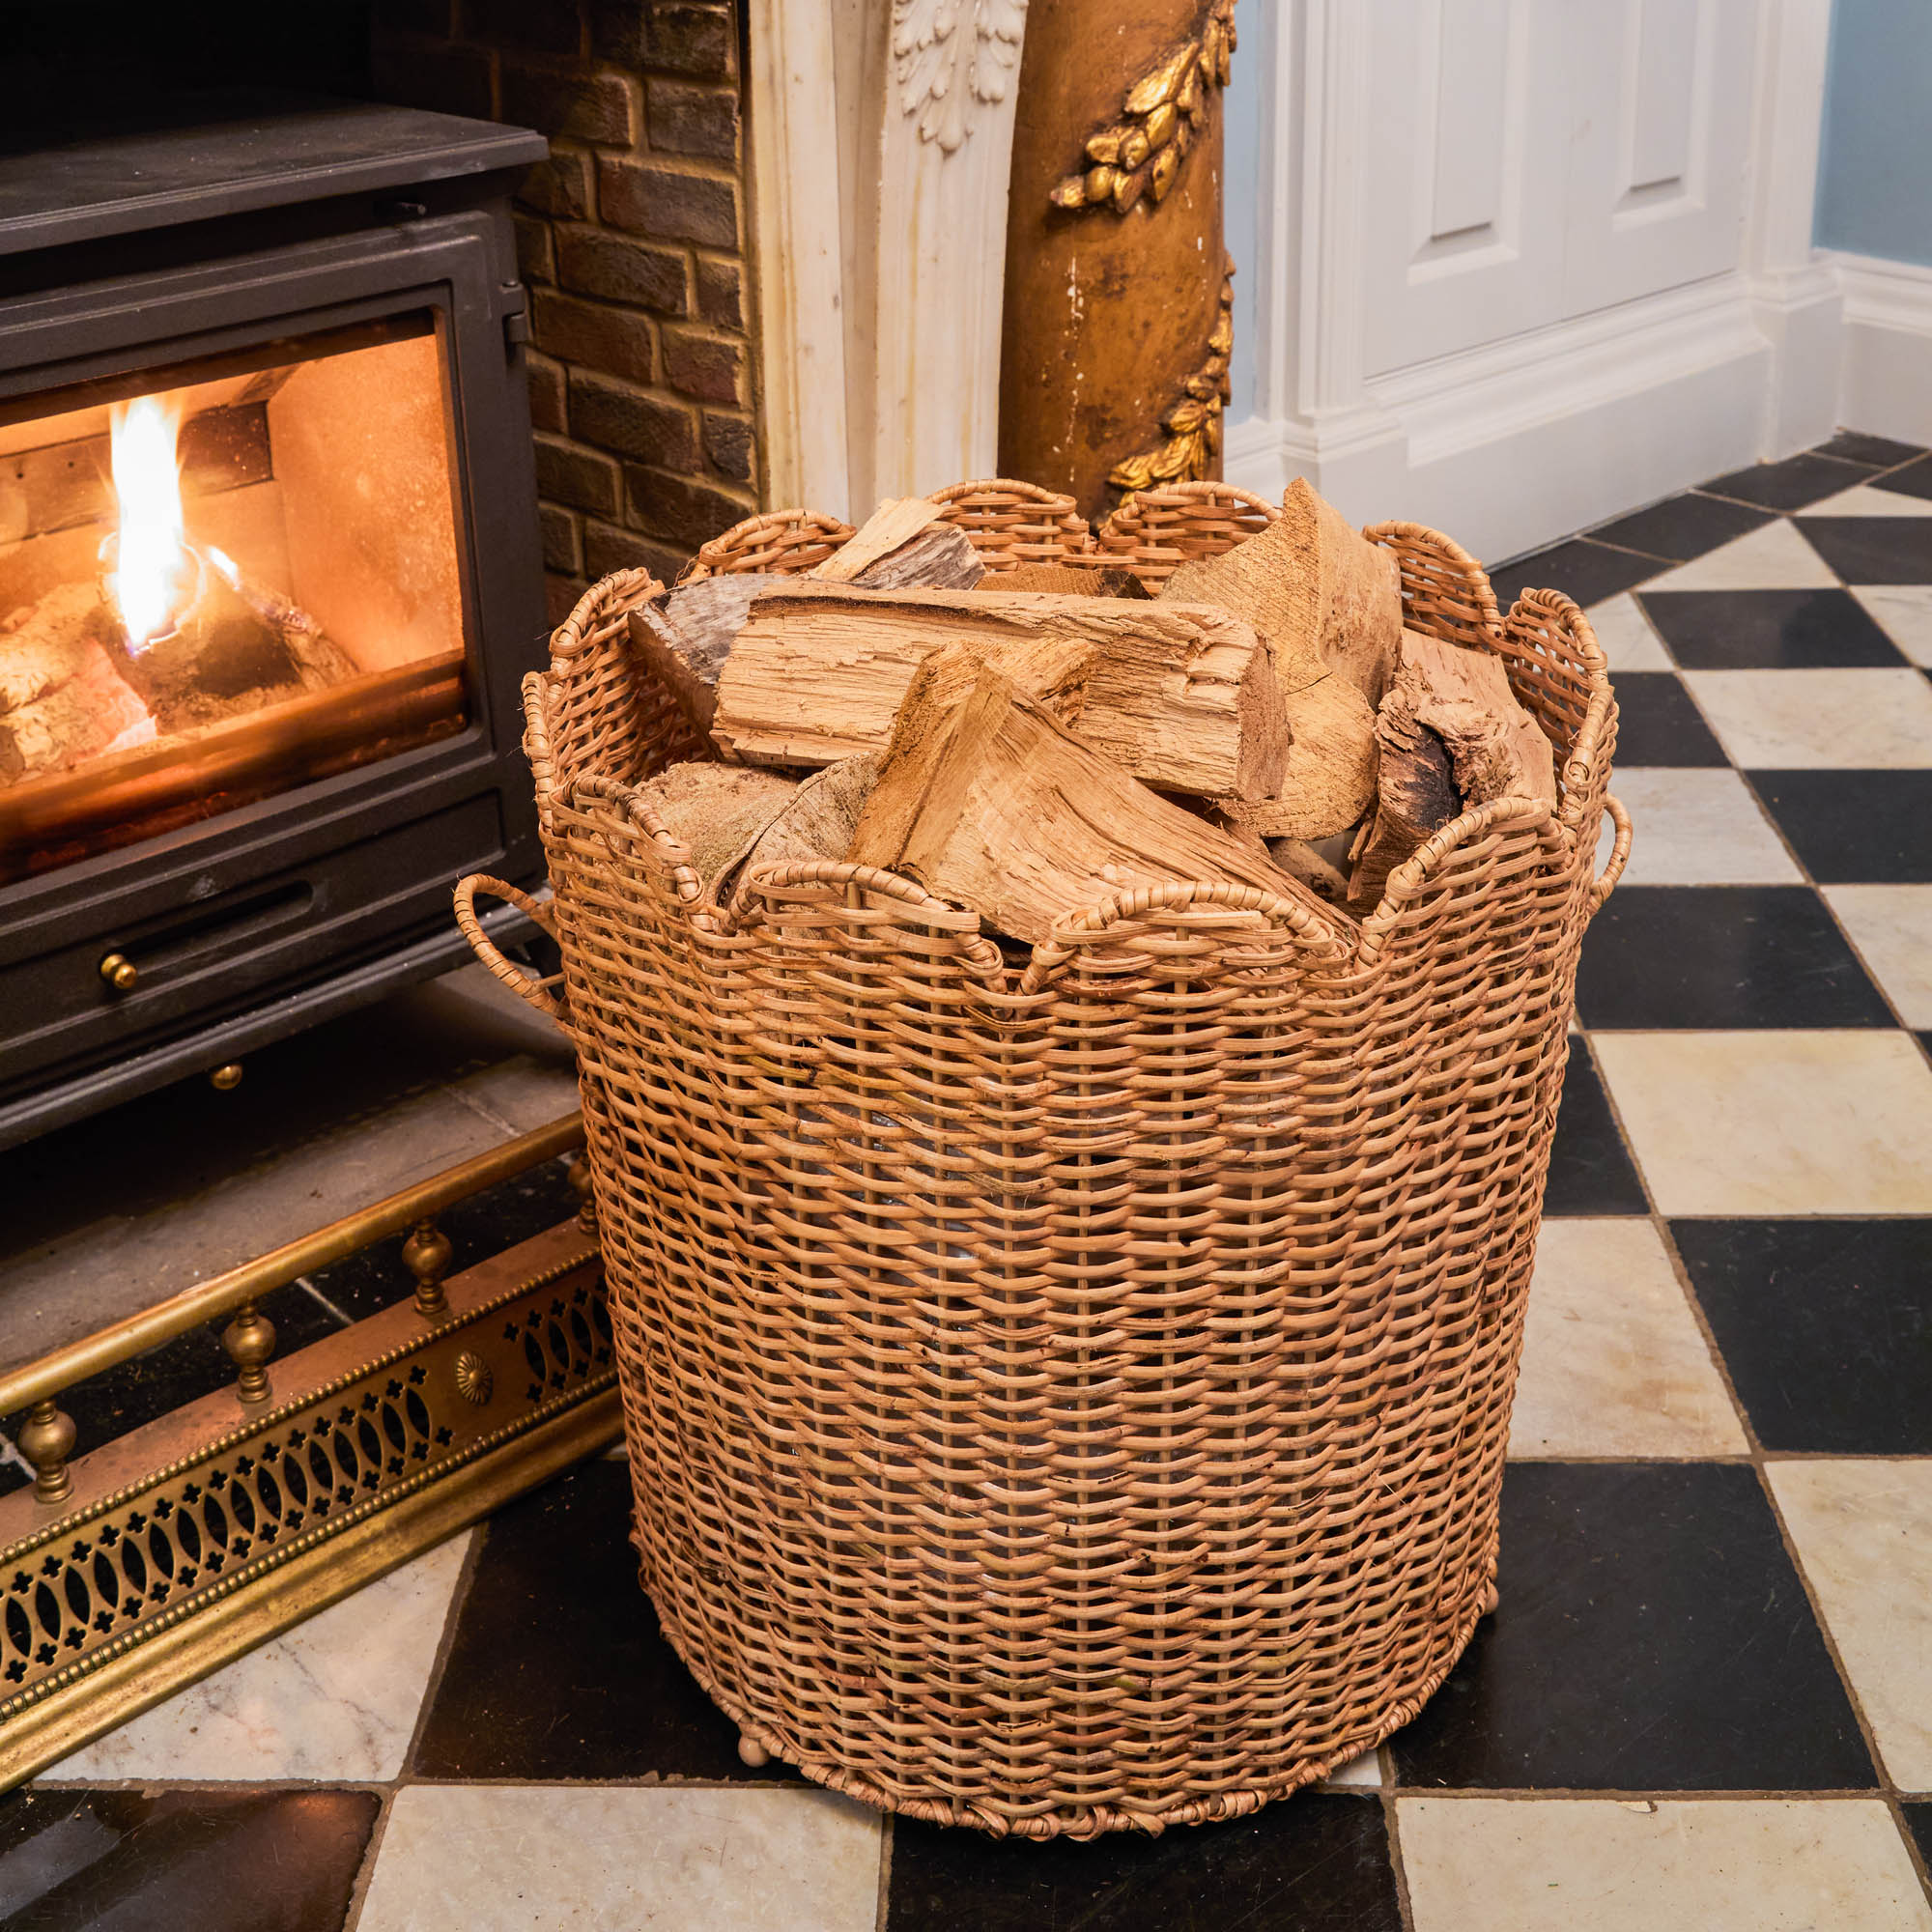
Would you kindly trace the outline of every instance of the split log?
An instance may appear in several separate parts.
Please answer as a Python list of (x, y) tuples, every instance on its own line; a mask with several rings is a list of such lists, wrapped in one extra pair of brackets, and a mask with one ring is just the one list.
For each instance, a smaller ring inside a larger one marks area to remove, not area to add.
[(706, 762), (687, 762), (669, 766), (638, 787), (638, 797), (691, 852), (691, 862), (709, 893), (744, 859), (761, 835), (794, 798), (800, 783), (772, 773)]
[(736, 897), (756, 868), (779, 864), (823, 860), (845, 861), (863, 809), (876, 780), (883, 753), (861, 754), (820, 769), (797, 785), (790, 798), (750, 847), (741, 867), (720, 878), (719, 898)]
[[(1023, 942), (1039, 943), (1061, 920), (1121, 892), (1178, 881), (1228, 882), (1319, 906), (1319, 901), (1256, 851), (1131, 779), (1112, 758), (1067, 729), (1049, 710), (959, 646), (923, 665), (902, 707), (878, 776), (862, 812), (847, 856), (852, 862), (895, 869), (937, 895), (973, 909), (989, 926)], [(962, 675), (972, 680), (962, 700), (948, 701)]]
[[(1271, 661), (1251, 628), (1220, 610), (1014, 592), (914, 590), (886, 594), (796, 582), (757, 601), (721, 675), (712, 732), (721, 750), (753, 763), (822, 764), (886, 744), (916, 669), (945, 645), (963, 644), (1127, 771), (1152, 784), (1219, 797), (1263, 798), (1277, 792), (1288, 750)], [(958, 659), (951, 690), (961, 697), (972, 681), (971, 666)]]
[(1348, 840), (1343, 839), (1344, 852), (1333, 855), (1323, 851), (1317, 843), (1294, 838), (1277, 838), (1265, 842), (1270, 859), (1281, 868), (1332, 905), (1345, 905), (1349, 898), (1349, 875), (1344, 869)]
[(1377, 812), (1358, 841), (1350, 895), (1357, 902), (1380, 899), (1390, 870), (1467, 808), (1509, 795), (1557, 802), (1550, 742), (1514, 697), (1500, 658), (1405, 630), (1397, 671), (1378, 713), (1376, 733), (1379, 753)]
[(35, 602), (16, 609), (0, 626), (0, 715), (29, 703), (83, 673), (99, 650), (110, 621), (93, 582), (59, 585)]
[(1267, 528), (1216, 557), (1182, 563), (1158, 593), (1160, 602), (1218, 604), (1270, 640), (1282, 692), (1289, 696), (1335, 669), (1354, 683), (1372, 707), (1379, 702), (1392, 669), (1403, 626), (1400, 573), (1393, 554), (1362, 537), (1299, 477), (1285, 495), (1283, 513)]
[(1023, 564), (1001, 574), (992, 586), (1007, 592), (1028, 591), (1098, 596), (1150, 602), (1150, 594), (1140, 578), (1127, 569), (1115, 565), (1088, 567), (1079, 564)]
[(58, 685), (0, 717), (0, 784), (11, 784), (24, 779), (70, 770), (108, 753), (154, 736), (154, 724), (146, 705), (121, 676), (104, 649), (91, 640), (84, 647), (79, 670)]
[(796, 579), (779, 573), (723, 573), (671, 591), (662, 610), (655, 603), (629, 611), (627, 626), (632, 644), (647, 670), (663, 685), (700, 736), (709, 736), (719, 675), (753, 601), (768, 590), (791, 584)]
[(1339, 673), (1330, 673), (1282, 700), (1292, 741), (1277, 796), (1263, 801), (1223, 800), (1222, 809), (1260, 838), (1316, 840), (1352, 830), (1375, 804), (1377, 764), (1376, 712), (1354, 684)]
[(813, 580), (857, 583), (871, 588), (932, 587), (972, 588), (985, 575), (985, 564), (964, 531), (941, 520), (941, 507), (928, 498), (886, 499), (868, 521), (835, 554), (807, 574)]

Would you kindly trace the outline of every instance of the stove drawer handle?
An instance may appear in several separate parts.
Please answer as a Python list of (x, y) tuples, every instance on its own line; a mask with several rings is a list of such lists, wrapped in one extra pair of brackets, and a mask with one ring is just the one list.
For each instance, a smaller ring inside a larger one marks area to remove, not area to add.
[(479, 873), (463, 877), (453, 890), (457, 923), (479, 959), (498, 980), (539, 1011), (562, 1026), (567, 1026), (566, 1012), (559, 992), (561, 975), (540, 980), (526, 974), (504, 955), (486, 933), (473, 905), (478, 893), (511, 903), (554, 940), (554, 916), (550, 904), (537, 901), (518, 888), (491, 876)]

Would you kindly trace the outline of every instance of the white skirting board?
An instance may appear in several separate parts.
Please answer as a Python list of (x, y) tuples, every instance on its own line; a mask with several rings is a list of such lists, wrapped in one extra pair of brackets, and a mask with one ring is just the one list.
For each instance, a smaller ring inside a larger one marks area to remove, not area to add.
[(1835, 265), (1843, 289), (1843, 351), (1840, 369), (1839, 421), (1846, 428), (1922, 444), (1932, 444), (1932, 268), (1842, 254), (1827, 258)]

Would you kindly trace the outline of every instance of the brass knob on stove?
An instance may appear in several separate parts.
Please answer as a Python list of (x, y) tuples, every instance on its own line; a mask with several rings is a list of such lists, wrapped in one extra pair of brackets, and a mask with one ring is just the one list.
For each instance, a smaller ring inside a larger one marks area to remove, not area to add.
[(138, 970), (134, 963), (119, 952), (111, 952), (100, 960), (99, 970), (100, 977), (113, 990), (124, 993), (131, 989), (137, 981)]

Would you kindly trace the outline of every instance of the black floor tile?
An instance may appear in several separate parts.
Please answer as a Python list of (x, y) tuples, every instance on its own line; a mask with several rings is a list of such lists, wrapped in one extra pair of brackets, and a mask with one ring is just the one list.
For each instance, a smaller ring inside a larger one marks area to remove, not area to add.
[(1483, 1623), (1463, 1659), (1415, 1721), (1392, 1740), (1403, 1785), (1606, 1790), (1795, 1790), (1870, 1787), (1875, 1777), (1852, 1711), (1753, 1469), (1742, 1464), (1517, 1463), (1504, 1473), (1498, 1611)]
[(778, 1764), (753, 1773), (737, 1758), (737, 1730), (703, 1694), (660, 1633), (629, 1540), (630, 1478), (626, 1463), (599, 1460), (503, 1508), (491, 1520), (412, 1770), (419, 1777), (550, 1779), (671, 1776), (716, 1780), (795, 1776)]
[(1634, 1166), (1625, 1150), (1602, 1084), (1582, 1040), (1573, 1037), (1554, 1136), (1544, 1211), (1551, 1215), (1645, 1214), (1649, 1209)]
[(1593, 921), (1583, 943), (1577, 981), (1577, 1010), (1590, 1029), (1695, 1029), (1892, 1026), (1892, 1016), (1818, 895), (1809, 887), (1626, 887), (1619, 889)]
[(1932, 1868), (1932, 1802), (1905, 1803), (1901, 1807), (1907, 1826), (1918, 1848), (1921, 1860)]
[(1802, 517), (1793, 519), (1799, 530), (1844, 583), (1859, 585), (1932, 583), (1932, 517), (1920, 514), (1898, 517)]
[(1603, 542), (1674, 562), (1690, 561), (1772, 520), (1776, 512), (1692, 492), (1687, 493), (1594, 528), (1588, 535)]
[(1094, 1842), (994, 1840), (969, 1831), (895, 1822), (886, 1932), (1396, 1932), (1401, 1922), (1382, 1808), (1375, 1798), (1308, 1793), (1271, 1805), (1250, 1818), (1215, 1825), (1173, 1828), (1154, 1839), (1119, 1833)]
[[(452, 1207), (437, 1217), (438, 1225), (453, 1245), (449, 1273), (457, 1273), (575, 1215), (580, 1203), (570, 1185), (568, 1161), (559, 1159), (519, 1175)], [(314, 1288), (353, 1319), (362, 1319), (412, 1294), (415, 1281), (400, 1257), (405, 1236), (395, 1236), (308, 1276)]]
[(1840, 430), (1832, 440), (1818, 447), (1816, 454), (1837, 458), (1878, 469), (1889, 468), (1906, 463), (1924, 453), (1920, 447), (1857, 432)]
[(1619, 672), (1612, 681), (1619, 714), (1615, 762), (1621, 767), (1671, 767), (1724, 766), (1729, 764), (1721, 747), (1676, 674), (1668, 672)]
[(1868, 467), (1815, 452), (1804, 452), (1778, 462), (1754, 465), (1701, 485), (1703, 491), (1785, 512), (1795, 511), (1868, 479)]
[(1672, 1223), (1673, 1236), (1755, 1433), (1768, 1450), (1813, 1454), (1932, 1455), (1932, 1221), (1908, 1219), (1781, 1220), (1700, 1220)]
[(380, 1804), (370, 1791), (305, 1788), (267, 1792), (28, 1789), (0, 1800), (0, 1926), (29, 1932), (340, 1932)]
[[(123, 1363), (64, 1392), (59, 1405), (76, 1423), (76, 1455), (85, 1455), (191, 1401), (234, 1386), (238, 1372), (218, 1340), (226, 1322), (216, 1321), (188, 1331), (156, 1350)], [(258, 1306), (275, 1326), (277, 1358), (342, 1329), (340, 1323), (299, 1287), (291, 1285), (263, 1297)], [(30, 1478), (12, 1463), (0, 1466), (0, 1494), (25, 1484)], [(12, 1440), (25, 1417), (17, 1414), (0, 1421), (0, 1428)]]
[(1932, 455), (1920, 453), (1916, 460), (1888, 470), (1881, 481), (1883, 488), (1923, 497), (1932, 497)]
[(1749, 774), (1750, 782), (1812, 877), (1824, 884), (1932, 882), (1932, 770), (1765, 770)]
[(1680, 666), (1691, 669), (1897, 667), (1908, 662), (1860, 602), (1844, 589), (1731, 591), (1652, 591), (1642, 595), (1643, 608)]
[(1499, 566), (1490, 575), (1499, 608), (1506, 615), (1522, 588), (1530, 587), (1555, 589), (1585, 608), (1631, 588), (1671, 566), (1666, 562), (1577, 537)]

